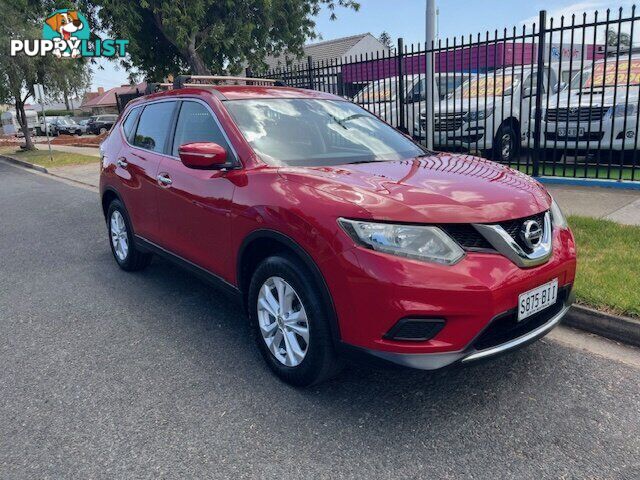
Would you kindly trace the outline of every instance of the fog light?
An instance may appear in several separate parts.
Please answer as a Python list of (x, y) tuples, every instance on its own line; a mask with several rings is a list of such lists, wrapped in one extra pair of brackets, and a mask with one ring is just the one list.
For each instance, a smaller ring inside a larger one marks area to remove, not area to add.
[(384, 337), (385, 339), (401, 341), (425, 341), (432, 338), (445, 326), (445, 319), (431, 319), (405, 318), (397, 322), (388, 332)]

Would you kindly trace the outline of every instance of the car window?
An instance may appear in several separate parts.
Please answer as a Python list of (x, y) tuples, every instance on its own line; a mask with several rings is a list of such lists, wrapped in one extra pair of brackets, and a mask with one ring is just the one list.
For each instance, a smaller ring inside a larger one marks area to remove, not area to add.
[(135, 128), (136, 121), (140, 113), (141, 109), (142, 108), (138, 107), (133, 109), (128, 115), (123, 123), (123, 129), (126, 139), (131, 142), (134, 126)]
[(225, 148), (230, 155), (230, 150), (222, 132), (211, 114), (205, 106), (197, 102), (186, 101), (182, 103), (177, 122), (173, 145), (173, 155), (177, 157), (179, 147), (187, 143), (198, 142), (213, 142), (218, 144)]
[(169, 132), (169, 128), (171, 119), (176, 102), (162, 102), (146, 105), (142, 111), (134, 139), (134, 146), (157, 152), (163, 152)]

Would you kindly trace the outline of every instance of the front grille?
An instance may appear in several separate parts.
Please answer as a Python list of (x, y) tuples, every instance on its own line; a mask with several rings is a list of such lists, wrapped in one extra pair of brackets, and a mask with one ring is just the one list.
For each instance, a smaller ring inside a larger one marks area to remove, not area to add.
[[(463, 119), (467, 112), (459, 112), (457, 113), (445, 113), (439, 114), (435, 116), (434, 127), (434, 131), (454, 131), (458, 130), (462, 127), (463, 123)], [(423, 116), (421, 119), (421, 125), (423, 129), (426, 127), (426, 121)]]
[(476, 339), (472, 345), (477, 350), (483, 350), (497, 346), (522, 336), (538, 328), (546, 323), (562, 309), (569, 295), (571, 288), (571, 284), (559, 289), (556, 303), (552, 306), (519, 322), (517, 320), (517, 308), (508, 311), (494, 318), (489, 325)]
[(498, 224), (516, 241), (516, 242), (526, 253), (531, 253), (531, 249), (525, 244), (520, 235), (524, 222), (530, 220), (535, 220), (544, 230), (544, 222), (545, 212), (541, 212), (541, 213), (524, 218), (502, 222)]
[[(438, 226), (443, 230), (459, 244), (464, 250), (471, 251), (478, 251), (497, 252), (492, 244), (475, 228), (470, 224), (442, 224)], [(524, 222), (530, 220), (536, 220), (544, 230), (544, 223), (545, 211), (538, 214), (523, 218), (500, 222), (499, 224), (518, 244), (526, 253), (531, 253), (531, 251), (521, 238), (521, 232)]]
[(583, 107), (557, 108), (551, 108), (547, 110), (545, 119), (549, 122), (579, 122), (600, 121), (608, 111), (609, 107), (594, 107), (581, 106)]
[(494, 251), (494, 249), (490, 243), (470, 224), (447, 224), (440, 227), (459, 244), (464, 250), (490, 250)]

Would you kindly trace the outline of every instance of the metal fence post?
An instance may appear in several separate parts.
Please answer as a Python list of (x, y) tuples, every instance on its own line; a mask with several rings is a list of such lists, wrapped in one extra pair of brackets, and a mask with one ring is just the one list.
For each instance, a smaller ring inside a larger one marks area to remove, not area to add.
[(538, 50), (537, 57), (536, 88), (534, 126), (533, 132), (534, 136), (533, 169), (532, 175), (536, 177), (540, 175), (540, 161), (541, 153), (540, 142), (542, 115), (542, 104), (544, 88), (544, 55), (546, 31), (546, 18), (547, 12), (543, 9), (539, 14)]
[(404, 49), (403, 38), (398, 38), (397, 49), (397, 60), (398, 64), (397, 69), (397, 96), (398, 106), (397, 110), (399, 115), (398, 122), (398, 129), (404, 132), (407, 131), (405, 123), (405, 93), (404, 70)]
[(312, 58), (313, 57), (309, 56), (307, 58), (308, 78), (309, 85), (309, 89), (313, 90), (314, 88), (313, 67), (313, 63)]

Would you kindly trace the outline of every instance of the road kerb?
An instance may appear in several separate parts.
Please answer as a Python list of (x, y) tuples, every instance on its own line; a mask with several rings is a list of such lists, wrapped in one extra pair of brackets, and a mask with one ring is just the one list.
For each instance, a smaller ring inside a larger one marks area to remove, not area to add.
[(613, 315), (609, 314), (587, 307), (579, 305), (574, 305), (568, 312), (563, 321), (563, 324), (583, 330), (614, 340), (624, 343), (640, 347), (640, 319)]
[(26, 168), (28, 168), (39, 171), (43, 173), (49, 173), (47, 169), (40, 165), (31, 163), (8, 156), (4, 155), (0, 155), (0, 159), (4, 160), (8, 162), (16, 164)]

